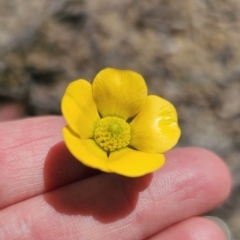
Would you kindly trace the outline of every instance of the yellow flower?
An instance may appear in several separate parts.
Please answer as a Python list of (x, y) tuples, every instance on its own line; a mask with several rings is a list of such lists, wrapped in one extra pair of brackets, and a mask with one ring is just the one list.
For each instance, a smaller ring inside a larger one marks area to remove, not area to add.
[(163, 153), (172, 148), (177, 142), (180, 136), (180, 131), (177, 121), (177, 114), (175, 109), (171, 103), (157, 96), (151, 95), (147, 96), (147, 88), (144, 80), (142, 76), (135, 72), (127, 70), (119, 70), (108, 68), (98, 72), (92, 84), (82, 78), (69, 84), (63, 97), (62, 102), (62, 111), (68, 125), (63, 130), (64, 139), (69, 150), (77, 159), (87, 166), (98, 169), (105, 172), (112, 172), (126, 176), (133, 177), (141, 176), (154, 171), (159, 168), (164, 164), (165, 160)]

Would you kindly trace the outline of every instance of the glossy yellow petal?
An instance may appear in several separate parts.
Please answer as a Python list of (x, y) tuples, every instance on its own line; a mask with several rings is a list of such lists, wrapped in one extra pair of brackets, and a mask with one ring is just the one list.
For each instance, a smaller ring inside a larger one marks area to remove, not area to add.
[(180, 136), (180, 130), (178, 126), (177, 118), (177, 114), (175, 109), (173, 105), (167, 101), (157, 96), (148, 96), (146, 102), (141, 110), (133, 120), (130, 124), (132, 133), (130, 145), (141, 151), (153, 153), (162, 153), (172, 148), (177, 142)]
[(98, 169), (102, 171), (108, 172), (108, 170), (106, 166), (106, 161), (107, 163), (108, 159), (106, 152), (101, 149), (95, 142), (94, 140), (90, 139), (83, 140), (78, 137), (69, 127), (65, 127), (63, 130), (63, 134), (65, 142), (69, 151), (71, 152), (74, 157), (85, 165), (94, 168)]
[(142, 106), (145, 102), (147, 94), (147, 88), (144, 80), (142, 76), (135, 72), (128, 70), (119, 70), (108, 68), (99, 72), (96, 76), (94, 80), (92, 85), (93, 91), (93, 96), (98, 110), (103, 117), (109, 116), (113, 116), (122, 118), (126, 120), (139, 112)]
[(75, 132), (83, 139), (87, 139), (93, 137), (95, 126), (99, 119), (100, 119), (98, 113), (96, 106), (93, 99), (92, 92), (92, 87), (90, 83), (85, 80), (80, 79), (69, 84), (63, 97), (61, 106), (63, 115), (71, 129)]
[(111, 153), (109, 159), (108, 164), (107, 164), (109, 169), (113, 172), (126, 176), (131, 177), (138, 177), (154, 171), (161, 167), (164, 163), (165, 162), (165, 158), (163, 154), (154, 154), (142, 152), (128, 148), (125, 148)]

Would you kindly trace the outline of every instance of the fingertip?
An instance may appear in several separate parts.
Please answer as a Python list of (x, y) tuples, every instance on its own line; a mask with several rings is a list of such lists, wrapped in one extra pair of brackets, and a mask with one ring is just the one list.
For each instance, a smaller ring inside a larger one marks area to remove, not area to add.
[(210, 224), (214, 223), (219, 229), (220, 227), (220, 229), (225, 236), (227, 240), (231, 240), (232, 238), (230, 230), (225, 222), (221, 219), (217, 217), (213, 216), (206, 216), (204, 217), (205, 219), (210, 221)]
[(179, 168), (179, 170), (184, 168), (184, 170), (186, 173), (188, 168), (191, 173), (191, 181), (188, 181), (188, 184), (192, 184), (197, 189), (205, 191), (205, 194), (208, 194), (212, 196), (211, 202), (215, 202), (218, 205), (227, 199), (230, 194), (232, 186), (232, 178), (229, 170), (225, 162), (216, 154), (206, 149), (198, 147), (186, 147), (182, 148), (177, 148), (170, 151), (166, 154), (166, 170), (169, 168)]
[(167, 228), (163, 231), (156, 234), (147, 240), (164, 240), (168, 239), (191, 240), (205, 239), (206, 240), (229, 240), (231, 239), (230, 235), (225, 233), (219, 225), (208, 219), (201, 217), (193, 217), (177, 223), (168, 228)]

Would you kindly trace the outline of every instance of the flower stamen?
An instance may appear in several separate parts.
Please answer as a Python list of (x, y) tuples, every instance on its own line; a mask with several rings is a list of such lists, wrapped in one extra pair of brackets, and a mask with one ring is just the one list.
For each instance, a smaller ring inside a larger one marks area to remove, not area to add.
[(97, 144), (107, 152), (111, 151), (110, 152), (126, 147), (130, 142), (130, 127), (128, 123), (124, 120), (120, 118), (116, 117), (105, 117), (99, 121), (95, 130), (94, 138)]

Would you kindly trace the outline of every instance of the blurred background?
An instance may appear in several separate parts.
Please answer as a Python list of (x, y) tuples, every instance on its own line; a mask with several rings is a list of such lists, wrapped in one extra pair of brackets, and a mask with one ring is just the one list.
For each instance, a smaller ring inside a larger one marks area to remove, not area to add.
[(215, 152), (224, 159), (232, 172), (234, 180), (234, 187), (230, 199), (222, 206), (211, 213), (224, 219), (233, 231), (236, 239), (240, 239), (240, 86), (240, 0), (184, 0), (180, 1), (170, 0), (123, 0), (119, 1), (103, 0), (43, 0), (39, 1), (27, 0), (0, 0), (0, 121), (4, 121), (31, 116), (51, 114), (60, 114), (60, 101), (67, 85), (73, 80), (80, 78), (92, 80), (97, 72), (104, 67), (111, 67), (134, 70), (142, 74), (148, 83), (150, 93), (160, 95), (170, 101), (177, 107), (182, 134), (179, 146), (185, 146), (194, 145), (207, 148)]

